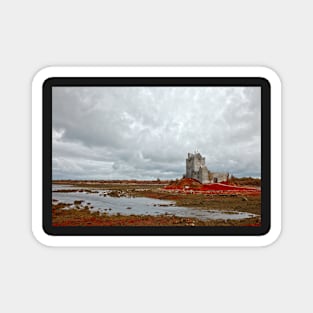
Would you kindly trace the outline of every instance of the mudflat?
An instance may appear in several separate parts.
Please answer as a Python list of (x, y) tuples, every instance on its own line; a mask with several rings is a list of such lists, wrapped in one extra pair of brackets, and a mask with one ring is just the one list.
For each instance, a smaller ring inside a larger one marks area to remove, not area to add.
[[(52, 226), (257, 226), (261, 226), (261, 188), (253, 186), (237, 186), (229, 184), (210, 184), (206, 185), (198, 184), (193, 179), (184, 179), (175, 181), (79, 181), (53, 181), (54, 188), (52, 206)], [(157, 207), (168, 207), (167, 213), (160, 210), (159, 214), (149, 214), (149, 210), (156, 212), (154, 207), (148, 208), (144, 215), (131, 213), (137, 208), (125, 207), (127, 214), (116, 213), (109, 207), (98, 210), (90, 202), (81, 200), (83, 194), (96, 194), (100, 200), (108, 198), (148, 198), (163, 201), (170, 201), (170, 204), (156, 204)], [(227, 218), (207, 218), (198, 218), (194, 216), (181, 216), (171, 213), (171, 206), (182, 208), (190, 208), (187, 212), (211, 211), (215, 213), (226, 213)], [(74, 194), (75, 200), (68, 202), (58, 199), (58, 195)], [(246, 218), (231, 218), (231, 214), (238, 215), (238, 211), (243, 217), (246, 212)]]

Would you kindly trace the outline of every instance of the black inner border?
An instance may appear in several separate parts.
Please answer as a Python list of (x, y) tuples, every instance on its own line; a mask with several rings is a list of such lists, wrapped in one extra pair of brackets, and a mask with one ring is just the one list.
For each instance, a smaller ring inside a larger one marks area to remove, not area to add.
[[(43, 86), (43, 202), (43, 230), (49, 235), (69, 235), (73, 236), (112, 235), (118, 236), (157, 235), (185, 236), (196, 235), (217, 236), (233, 235), (238, 236), (253, 235), (257, 236), (266, 234), (270, 229), (270, 182), (270, 107), (271, 107), (270, 84), (266, 79), (259, 77), (145, 77), (107, 77), (103, 78), (95, 77), (53, 77), (44, 81)], [(171, 226), (163, 227), (141, 226), (137, 227), (133, 226), (103, 227), (94, 226), (86, 227), (53, 227), (52, 224), (52, 87), (65, 86), (71, 87), (84, 86), (153, 86), (164, 87), (168, 86), (187, 87), (195, 86), (220, 87), (227, 87), (256, 86), (261, 87), (261, 203), (261, 210), (262, 222), (260, 227), (236, 226), (231, 226), (205, 227), (201, 226), (195, 227)]]

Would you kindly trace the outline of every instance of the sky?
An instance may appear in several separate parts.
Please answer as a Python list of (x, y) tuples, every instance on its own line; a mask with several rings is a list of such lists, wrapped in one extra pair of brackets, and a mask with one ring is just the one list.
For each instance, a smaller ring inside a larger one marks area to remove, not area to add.
[(205, 157), (208, 169), (213, 172), (227, 172), (237, 177), (251, 176), (261, 177), (261, 87), (53, 87), (52, 96), (52, 131), (53, 135), (52, 152), (52, 179), (148, 179), (172, 179), (181, 178), (186, 169), (186, 160), (188, 152), (198, 151)]

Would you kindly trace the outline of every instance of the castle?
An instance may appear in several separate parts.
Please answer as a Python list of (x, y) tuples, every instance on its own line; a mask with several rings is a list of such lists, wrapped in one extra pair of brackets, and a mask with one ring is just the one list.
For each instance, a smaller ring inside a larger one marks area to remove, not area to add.
[(203, 184), (210, 183), (214, 183), (227, 181), (229, 177), (229, 173), (225, 173), (211, 172), (208, 169), (205, 164), (205, 157), (202, 157), (200, 153), (198, 152), (193, 153), (188, 153), (188, 157), (186, 160), (186, 173), (185, 177), (187, 178), (191, 178), (195, 179), (199, 181)]

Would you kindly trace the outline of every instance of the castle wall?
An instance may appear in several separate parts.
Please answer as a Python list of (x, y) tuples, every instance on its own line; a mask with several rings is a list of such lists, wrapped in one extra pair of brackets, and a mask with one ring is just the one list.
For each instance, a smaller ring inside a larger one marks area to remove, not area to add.
[(197, 172), (197, 170), (198, 172), (201, 166), (205, 166), (205, 158), (204, 158), (198, 153), (196, 154), (195, 155), (193, 159), (193, 170)]
[(192, 178), (192, 166), (193, 168), (192, 164), (192, 162), (193, 164), (192, 159), (188, 159), (190, 158), (186, 159), (186, 178)]
[(224, 182), (228, 181), (229, 175), (229, 173), (215, 172), (216, 173), (211, 173), (209, 181), (211, 183), (218, 182), (216, 183)]
[(209, 182), (208, 175), (208, 170), (206, 166), (202, 167), (201, 167), (199, 171), (199, 179), (202, 184), (207, 183)]

